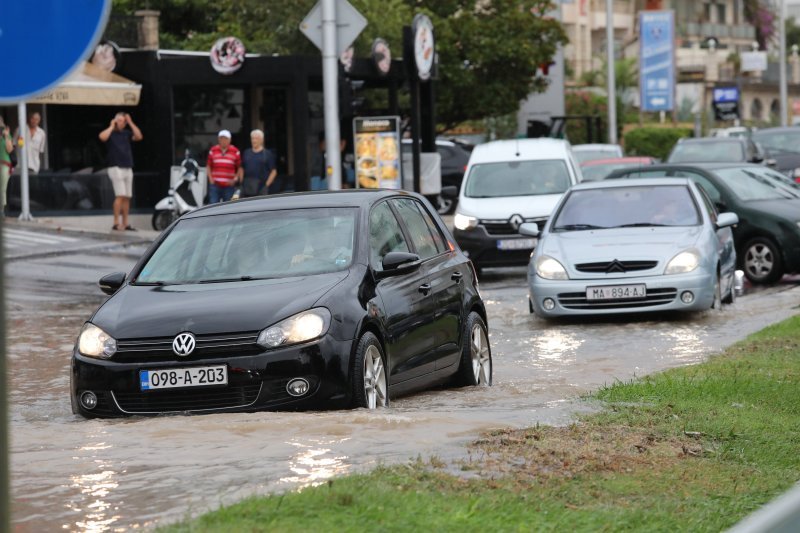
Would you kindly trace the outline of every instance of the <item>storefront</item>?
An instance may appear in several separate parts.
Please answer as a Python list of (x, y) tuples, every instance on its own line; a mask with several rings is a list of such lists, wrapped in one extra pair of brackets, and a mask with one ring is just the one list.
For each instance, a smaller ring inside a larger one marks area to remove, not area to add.
[[(248, 56), (239, 70), (229, 75), (220, 74), (212, 68), (208, 53), (136, 50), (122, 53), (115, 72), (141, 85), (141, 96), (138, 106), (116, 107), (81, 105), (57, 105), (29, 106), (29, 112), (41, 110), (47, 135), (47, 169), (31, 177), (31, 208), (34, 213), (75, 211), (105, 211), (110, 209), (113, 195), (105, 173), (105, 148), (97, 137), (119, 110), (129, 112), (144, 134), (144, 140), (134, 144), (134, 209), (147, 212), (166, 193), (169, 186), (169, 168), (183, 159), (186, 150), (204, 166), (207, 151), (217, 140), (217, 131), (226, 128), (233, 133), (233, 144), (243, 150), (248, 147), (250, 130), (257, 128), (265, 131), (265, 145), (276, 154), (279, 176), (283, 190), (308, 190), (311, 179), (320, 169), (319, 136), (324, 126), (321, 63), (320, 57), (290, 57)], [(352, 102), (361, 102), (358, 115), (399, 115), (398, 94), (407, 76), (400, 61), (393, 61), (388, 74), (380, 75), (372, 59), (355, 59), (349, 73), (340, 75), (340, 114), (346, 153), (352, 153)], [(19, 206), (19, 182), (13, 178), (9, 188), (9, 206), (12, 214)], [(12, 126), (16, 126), (16, 111), (10, 108), (0, 108), (0, 112)]]

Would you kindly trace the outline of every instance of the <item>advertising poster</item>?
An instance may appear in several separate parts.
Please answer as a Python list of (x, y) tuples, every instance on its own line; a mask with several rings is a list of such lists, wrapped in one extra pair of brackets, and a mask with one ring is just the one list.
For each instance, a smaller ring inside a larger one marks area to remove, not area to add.
[(402, 184), (402, 171), (400, 147), (400, 117), (358, 117), (354, 119), (355, 155), (356, 186), (360, 188), (371, 188), (400, 189)]
[(671, 111), (674, 107), (675, 80), (674, 37), (674, 12), (670, 11), (640, 11), (640, 87), (641, 107), (642, 111)]

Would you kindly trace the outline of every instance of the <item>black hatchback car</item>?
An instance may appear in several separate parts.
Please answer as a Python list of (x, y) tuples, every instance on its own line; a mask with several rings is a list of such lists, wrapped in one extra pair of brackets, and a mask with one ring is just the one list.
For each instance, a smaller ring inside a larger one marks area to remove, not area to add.
[(719, 211), (727, 211), (737, 213), (739, 222), (733, 229), (738, 264), (749, 280), (755, 283), (765, 283), (777, 281), (786, 273), (800, 272), (800, 189), (784, 176), (776, 171), (763, 166), (743, 163), (707, 163), (687, 165), (657, 165), (636, 169), (625, 169), (614, 172), (607, 178), (680, 177), (690, 178), (702, 188)]
[(492, 367), (485, 308), (479, 294), (475, 271), (429, 203), (419, 195), (397, 191), (344, 191), (293, 194), (243, 200), (210, 206), (183, 216), (160, 236), (129, 274), (113, 273), (100, 280), (101, 289), (112, 295), (91, 317), (81, 331), (72, 356), (71, 395), (73, 410), (86, 418), (176, 412), (205, 412), (354, 407), (374, 408), (387, 405), (390, 396), (452, 380), (465, 385), (491, 385)]

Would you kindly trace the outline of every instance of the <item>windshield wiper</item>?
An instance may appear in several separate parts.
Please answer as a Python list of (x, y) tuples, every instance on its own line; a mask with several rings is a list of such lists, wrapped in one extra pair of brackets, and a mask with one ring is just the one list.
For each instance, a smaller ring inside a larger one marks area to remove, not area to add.
[(615, 228), (643, 227), (656, 227), (669, 226), (666, 224), (655, 223), (645, 222), (638, 222), (636, 223), (632, 223), (615, 226)]
[(224, 278), (201, 280), (194, 282), (200, 284), (220, 283), (229, 282), (244, 281), (248, 281), (254, 279), (253, 276), (243, 276), (231, 278)]
[(568, 225), (558, 226), (552, 229), (556, 230), (574, 231), (596, 229), (609, 229), (603, 226), (598, 226), (590, 224), (566, 224)]
[(135, 281), (131, 284), (138, 286), (162, 286), (166, 285), (166, 283), (162, 281), (143, 282), (137, 281)]

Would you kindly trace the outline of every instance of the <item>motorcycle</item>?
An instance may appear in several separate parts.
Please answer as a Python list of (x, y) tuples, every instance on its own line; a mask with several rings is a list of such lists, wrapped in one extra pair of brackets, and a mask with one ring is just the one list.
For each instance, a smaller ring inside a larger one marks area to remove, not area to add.
[(205, 174), (205, 169), (200, 167), (196, 160), (192, 159), (188, 148), (180, 165), (171, 167), (170, 182), (170, 188), (167, 195), (156, 204), (152, 220), (152, 225), (155, 230), (162, 231), (184, 214), (201, 207), (206, 193), (205, 188), (206, 181)]

